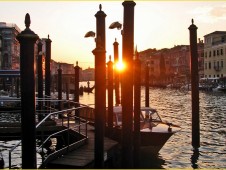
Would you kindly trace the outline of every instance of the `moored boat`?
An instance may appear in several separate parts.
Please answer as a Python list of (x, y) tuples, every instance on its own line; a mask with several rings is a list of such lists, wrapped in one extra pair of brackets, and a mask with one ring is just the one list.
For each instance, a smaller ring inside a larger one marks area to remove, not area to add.
[[(181, 127), (177, 125), (168, 122), (164, 122), (161, 118), (156, 109), (155, 109), (148, 107), (143, 107), (141, 108), (140, 119), (140, 134), (141, 152), (146, 152), (155, 155), (158, 153), (165, 144), (170, 137), (175, 133), (181, 130)], [(120, 142), (121, 141), (122, 123), (122, 108), (121, 106), (117, 106), (113, 109), (114, 115), (114, 125), (113, 132), (111, 136), (114, 139)]]

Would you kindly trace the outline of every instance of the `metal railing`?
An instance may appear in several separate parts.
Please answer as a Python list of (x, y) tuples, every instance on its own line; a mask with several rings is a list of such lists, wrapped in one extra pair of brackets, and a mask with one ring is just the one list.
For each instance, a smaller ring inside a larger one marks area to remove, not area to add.
[[(50, 113), (46, 113), (45, 109), (41, 110), (38, 110), (39, 114), (44, 114), (45, 116), (41, 121), (37, 123), (36, 128), (41, 127), (47, 119), (52, 118), (56, 119), (57, 117), (61, 116), (61, 122), (57, 124), (60, 127), (64, 127), (64, 129), (58, 131), (50, 135), (44, 140), (44, 137), (41, 135), (42, 142), (38, 148), (37, 147), (36, 152), (40, 152), (41, 149), (43, 152), (44, 144), (52, 137), (67, 132), (67, 137), (68, 137), (66, 146), (57, 151), (56, 151), (52, 154), (47, 156), (46, 159), (42, 158), (42, 163), (46, 163), (48, 158), (49, 161), (51, 156), (53, 160), (54, 154), (57, 155), (65, 153), (71, 150), (73, 144), (69, 142), (69, 131), (72, 130), (77, 133), (83, 136), (85, 138), (83, 138), (79, 141), (74, 142), (74, 144), (78, 143), (83, 140), (88, 138), (87, 133), (87, 124), (89, 123), (86, 119), (78, 117), (73, 114), (74, 112), (75, 114), (76, 110), (80, 110), (86, 108), (92, 109), (90, 106), (74, 102), (75, 101), (67, 100), (60, 100), (44, 98), (45, 99), (37, 99), (36, 101), (46, 102), (48, 101), (53, 103), (54, 102), (60, 102), (69, 103), (72, 105), (79, 105), (79, 107), (74, 108), (64, 109), (60, 111), (55, 111), (57, 110), (53, 107), (49, 107), (47, 110)], [(12, 158), (12, 152), (19, 146), (21, 146), (21, 141), (18, 142), (18, 143), (9, 150), (9, 168), (13, 167), (12, 166), (11, 162)], [(76, 121), (77, 124), (74, 124), (74, 127), (70, 126), (70, 122), (71, 120)], [(85, 125), (85, 131), (83, 134), (81, 131), (81, 127)], [(45, 113), (40, 113), (44, 111)], [(55, 105), (54, 103), (53, 106)]]

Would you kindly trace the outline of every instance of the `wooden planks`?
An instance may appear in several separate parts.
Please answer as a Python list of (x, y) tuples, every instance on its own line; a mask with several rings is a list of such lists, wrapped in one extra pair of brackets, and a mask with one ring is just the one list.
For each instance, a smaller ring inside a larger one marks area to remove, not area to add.
[[(88, 139), (89, 137), (87, 144), (82, 146), (79, 148), (64, 155), (59, 158), (48, 163), (47, 167), (45, 168), (93, 168), (94, 164), (94, 138), (95, 136), (94, 131), (94, 127), (93, 127), (89, 125), (88, 128)], [(112, 159), (114, 157), (118, 144), (117, 142), (105, 137), (104, 140), (104, 157), (105, 161)]]

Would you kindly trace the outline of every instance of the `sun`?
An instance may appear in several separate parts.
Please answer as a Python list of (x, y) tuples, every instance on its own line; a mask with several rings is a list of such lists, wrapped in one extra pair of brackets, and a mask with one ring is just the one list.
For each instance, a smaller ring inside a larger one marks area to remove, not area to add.
[(122, 62), (117, 62), (116, 65), (116, 67), (115, 67), (117, 71), (122, 72), (125, 68), (125, 64)]

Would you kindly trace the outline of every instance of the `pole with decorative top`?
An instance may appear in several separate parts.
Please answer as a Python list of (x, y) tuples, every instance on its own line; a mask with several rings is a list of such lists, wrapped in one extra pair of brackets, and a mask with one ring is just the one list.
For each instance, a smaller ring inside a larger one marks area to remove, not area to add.
[[(42, 62), (43, 58), (42, 51), (42, 45), (43, 45), (40, 39), (39, 38), (38, 47), (38, 60), (37, 64), (38, 72), (38, 98), (41, 98), (39, 99), (43, 98), (43, 73)], [(42, 101), (39, 101), (38, 104), (38, 109), (41, 110), (42, 110), (42, 103), (43, 105)], [(41, 115), (39, 115), (39, 120), (40, 120), (44, 117)]]
[(102, 11), (102, 7), (100, 3), (99, 7), (99, 11), (95, 14), (96, 20), (96, 48), (92, 51), (95, 56), (95, 143), (94, 141), (95, 149), (94, 157), (95, 159), (94, 163), (95, 168), (104, 168), (104, 132), (105, 128), (106, 106), (106, 61), (105, 52), (106, 54), (105, 47), (105, 20), (106, 14)]
[[(75, 80), (75, 84), (74, 89), (75, 87), (74, 92), (74, 102), (76, 102), (75, 105), (75, 107), (79, 107), (80, 106), (79, 103), (79, 73), (80, 67), (78, 65), (78, 61), (76, 61), (76, 66), (74, 68), (75, 74), (74, 76)], [(79, 110), (76, 110), (75, 112), (75, 116), (79, 117)], [(77, 120), (76, 117), (75, 120)]]
[(111, 60), (111, 54), (109, 57), (109, 62), (107, 63), (108, 77), (108, 84), (107, 88), (108, 92), (108, 118), (107, 116), (108, 120), (108, 135), (111, 135), (112, 134), (113, 122), (113, 62)]
[(50, 93), (51, 81), (51, 71), (50, 67), (51, 59), (51, 42), (52, 42), (50, 38), (49, 40), (49, 36), (48, 34), (48, 39), (46, 39), (46, 51), (45, 66), (45, 95), (48, 97), (50, 97)]
[[(119, 84), (119, 73), (116, 69), (114, 72), (115, 80), (115, 84), (114, 82), (115, 86), (115, 101), (116, 105), (119, 105), (120, 103), (120, 99)], [(113, 43), (114, 49), (114, 64), (118, 64), (119, 60), (118, 53), (118, 46), (119, 44), (115, 38), (115, 42)]]
[(191, 61), (191, 75), (192, 97), (192, 145), (195, 149), (196, 148), (200, 147), (200, 130), (199, 111), (199, 87), (198, 89), (199, 84), (198, 65), (198, 61), (197, 42), (197, 28), (195, 24), (194, 26), (194, 21), (192, 18), (192, 23), (189, 27), (190, 35), (190, 43)]
[(37, 169), (36, 152), (36, 130), (35, 125), (36, 127), (35, 114), (35, 81), (34, 58), (35, 60), (34, 51), (34, 45), (39, 38), (37, 34), (36, 34), (29, 28), (31, 23), (29, 14), (27, 13), (25, 17), (25, 21), (26, 29), (16, 36), (20, 44), (20, 63), (21, 85), (21, 124), (22, 146), (22, 169)]

